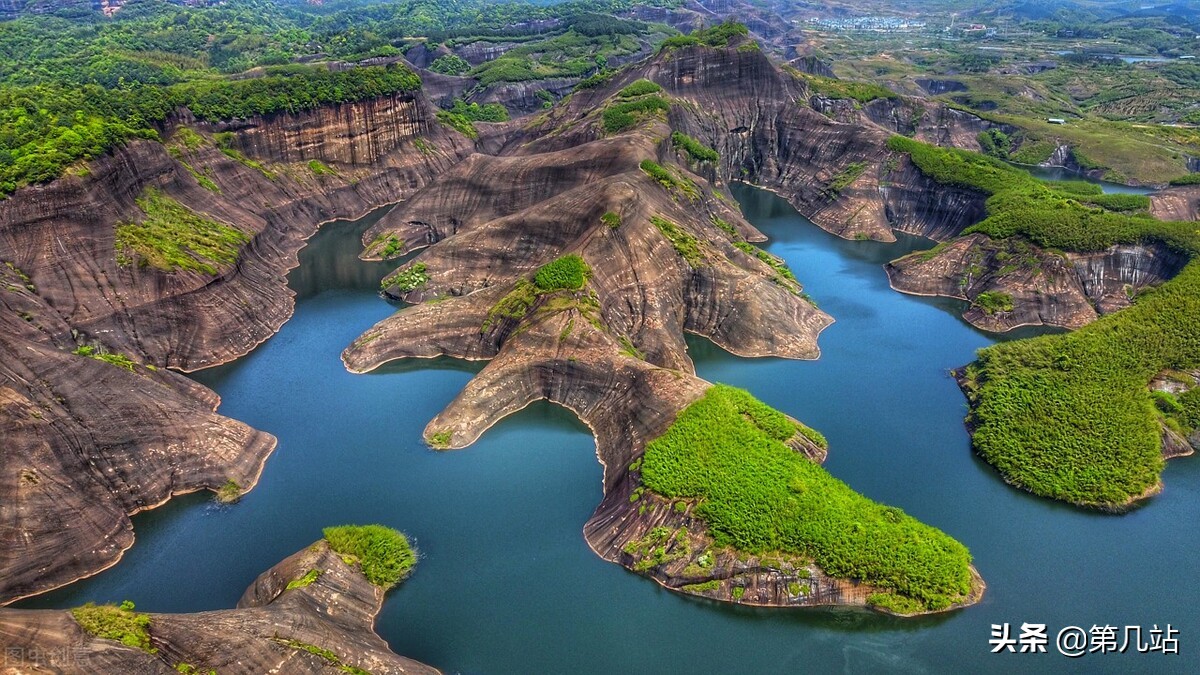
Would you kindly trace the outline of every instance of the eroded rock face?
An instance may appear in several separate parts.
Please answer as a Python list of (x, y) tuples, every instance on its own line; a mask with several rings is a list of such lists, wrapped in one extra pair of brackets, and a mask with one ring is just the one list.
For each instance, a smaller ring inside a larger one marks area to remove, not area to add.
[[(875, 185), (829, 194), (828, 185), (842, 167), (861, 161), (862, 181), (878, 182), (880, 174), (913, 182), (924, 178), (889, 162), (883, 129), (834, 123), (800, 103), (807, 92), (756, 51), (731, 49), (683, 49), (650, 61), (603, 88), (576, 92), (571, 101), (514, 132), (495, 156), (474, 155), (383, 218), (364, 236), (365, 258), (379, 257), (384, 241), (395, 252), (426, 248), (404, 268), (382, 282), (387, 295), (415, 304), (378, 323), (347, 347), (342, 358), (352, 372), (366, 372), (394, 359), (445, 356), (490, 361), (424, 430), (433, 448), (465, 448), (495, 422), (539, 399), (570, 408), (592, 429), (604, 474), (605, 498), (584, 529), (595, 552), (681, 592), (765, 606), (865, 605), (878, 588), (830, 577), (800, 558), (739, 557), (734, 551), (714, 550), (704, 521), (646, 492), (642, 502), (637, 462), (648, 442), (665, 432), (680, 411), (701, 397), (710, 385), (696, 376), (684, 342), (685, 331), (704, 335), (731, 352), (746, 356), (817, 357), (816, 336), (832, 320), (805, 300), (799, 286), (746, 244), (764, 239), (737, 211), (722, 186), (738, 176), (763, 182), (808, 205), (834, 230), (833, 209), (874, 208), (880, 238), (893, 236), (884, 216), (887, 197)], [(660, 83), (673, 102), (669, 123), (648, 119), (631, 131), (606, 137), (597, 109), (620, 88), (641, 77)], [(582, 288), (539, 291), (533, 281), (539, 268), (565, 255), (579, 255), (592, 270)], [(718, 149), (722, 159), (716, 164), (696, 164), (670, 145), (671, 129), (681, 129)], [(667, 561), (630, 553), (665, 529), (671, 532)], [(791, 446), (814, 461), (824, 460), (824, 449), (798, 435)], [(906, 216), (915, 231), (934, 209)], [(932, 229), (967, 226), (947, 215)], [(656, 179), (641, 164), (648, 160), (668, 177)], [(968, 605), (982, 595), (983, 582), (977, 578)]]
[[(666, 126), (656, 125), (616, 138), (595, 140), (571, 150), (497, 157), (474, 156), (384, 218), (364, 236), (364, 244), (395, 236), (408, 249), (431, 246), (409, 266), (423, 265), (428, 280), (417, 288), (387, 290), (403, 300), (422, 303), (389, 317), (360, 337), (343, 355), (349, 369), (362, 372), (397, 358), (444, 356), (493, 360), (429, 426), (426, 435), (450, 447), (465, 447), (498, 420), (537, 399), (548, 399), (574, 410), (596, 433), (598, 452), (605, 466), (623, 468), (650, 439), (662, 433), (677, 413), (708, 387), (696, 377), (684, 343), (684, 331), (705, 335), (732, 352), (748, 356), (817, 357), (816, 334), (832, 320), (800, 296), (798, 285), (781, 278), (769, 265), (733, 246), (735, 240), (763, 238), (698, 175), (675, 168), (697, 191), (694, 199), (660, 186), (638, 167), (641, 160), (658, 158)], [(580, 255), (592, 269), (587, 286), (580, 291), (545, 294), (517, 317), (497, 312), (505, 297), (539, 267), (568, 252)], [(664, 218), (695, 242), (697, 258), (687, 259), (653, 221)], [(609, 211), (619, 216), (620, 226), (612, 227), (601, 219)], [(606, 485), (618, 480), (621, 474), (607, 471)], [(717, 227), (718, 219), (738, 235)]]
[(1181, 270), (1187, 258), (1161, 245), (1121, 245), (1093, 254), (1047, 252), (1019, 238), (996, 241), (982, 234), (971, 234), (929, 251), (914, 253), (889, 263), (886, 268), (893, 288), (906, 293), (957, 298), (971, 303), (962, 317), (983, 330), (1002, 332), (1021, 326), (1044, 325), (1075, 329), (1091, 322), (1100, 316), (1127, 307), (1137, 292), (1172, 278)]
[(1170, 187), (1151, 195), (1151, 213), (1157, 218), (1164, 220), (1200, 220), (1200, 185)]
[[(257, 153), (261, 171), (218, 150), (210, 141), (189, 149), (168, 136), (174, 157), (159, 143), (135, 142), (90, 164), (88, 177), (65, 177), (46, 186), (27, 187), (0, 204), (0, 255), (5, 283), (0, 288), (0, 422), (6, 450), (0, 457), (0, 603), (54, 588), (114, 564), (134, 540), (128, 515), (162, 503), (173, 494), (219, 488), (232, 479), (242, 491), (254, 485), (275, 440), (214, 412), (218, 399), (213, 392), (163, 368), (191, 371), (240, 357), (275, 332), (290, 315), (294, 304), (284, 274), (297, 263), (297, 252), (321, 221), (356, 215), (409, 194), (470, 150), (462, 138), (428, 125), (428, 102), (387, 100), (252, 122), (233, 145)], [(115, 226), (145, 218), (135, 201), (152, 187), (190, 210), (248, 235), (235, 264), (221, 266), (215, 274), (117, 264)], [(328, 159), (332, 174), (315, 175), (296, 148), (318, 147), (329, 136), (328, 150), (312, 151)], [(128, 368), (71, 352), (82, 346), (128, 358)], [(423, 152), (411, 140), (419, 129), (427, 139)], [(192, 172), (211, 180), (217, 191), (205, 189)]]
[[(234, 609), (184, 614), (150, 614), (149, 633), (154, 653), (95, 636), (83, 630), (68, 611), (0, 609), (0, 641), (8, 649), (19, 651), (26, 663), (18, 665), (18, 672), (94, 673), (176, 673), (179, 663), (194, 666), (194, 672), (297, 673), (346, 673), (344, 666), (374, 673), (435, 674), (438, 670), (394, 654), (372, 628), (385, 592), (367, 581), (355, 564), (348, 564), (322, 540), (282, 561), (255, 580)], [(313, 569), (321, 572), (309, 585), (287, 589), (288, 584), (303, 578)]]

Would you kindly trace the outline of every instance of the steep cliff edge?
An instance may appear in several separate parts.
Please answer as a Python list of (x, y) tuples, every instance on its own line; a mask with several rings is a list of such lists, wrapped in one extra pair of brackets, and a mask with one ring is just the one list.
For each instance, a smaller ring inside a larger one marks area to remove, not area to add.
[[(0, 204), (0, 255), (6, 282), (0, 289), (0, 376), (5, 444), (0, 496), (0, 603), (53, 588), (112, 565), (134, 541), (128, 515), (162, 503), (172, 495), (206, 488), (238, 494), (254, 485), (275, 439), (215, 414), (216, 394), (162, 368), (190, 371), (238, 358), (271, 335), (291, 314), (293, 301), (284, 279), (304, 241), (323, 220), (357, 215), (375, 206), (403, 198), (471, 150), (465, 140), (433, 123), (430, 105), (418, 97), (396, 97), (306, 113), (243, 121), (235, 132), (188, 128), (186, 115), (168, 127), (166, 144), (137, 141), (89, 164), (84, 174), (21, 190)], [(158, 222), (190, 223), (164, 236)]]
[[(91, 673), (104, 672), (136, 674), (189, 672), (388, 673), (438, 673), (435, 669), (392, 653), (384, 640), (373, 632), (374, 620), (381, 607), (386, 590), (368, 580), (358, 559), (334, 551), (324, 539), (280, 562), (255, 580), (234, 609), (184, 614), (143, 614), (110, 606), (92, 610), (101, 621), (74, 618), (72, 611), (0, 609), (0, 638), (17, 672)], [(97, 626), (118, 630), (125, 637), (96, 635)]]

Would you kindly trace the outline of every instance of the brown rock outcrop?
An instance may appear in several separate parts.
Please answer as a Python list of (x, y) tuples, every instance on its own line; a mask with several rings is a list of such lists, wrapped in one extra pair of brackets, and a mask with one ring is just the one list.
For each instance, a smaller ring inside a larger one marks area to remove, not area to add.
[(955, 239), (929, 251), (914, 253), (889, 263), (886, 268), (892, 287), (908, 294), (957, 298), (972, 303), (963, 313), (964, 319), (981, 329), (1002, 332), (1021, 326), (1044, 325), (1075, 329), (1091, 322), (1100, 316), (1127, 307), (1138, 291), (1170, 279), (1181, 270), (1187, 258), (1159, 244), (1120, 245), (1092, 254), (1046, 252), (1022, 239), (994, 240), (980, 233)]
[[(392, 653), (384, 640), (373, 632), (374, 620), (382, 605), (384, 591), (367, 580), (355, 564), (348, 564), (322, 540), (282, 561), (259, 577), (246, 591), (235, 609), (182, 614), (149, 614), (148, 632), (153, 653), (113, 640), (99, 638), (82, 629), (68, 611), (0, 609), (0, 638), (17, 672), (60, 673), (123, 673), (131, 675), (186, 672), (305, 673), (344, 673), (350, 667), (373, 673), (438, 673), (434, 668)], [(300, 580), (313, 570), (321, 571), (305, 586)], [(194, 670), (176, 670), (183, 663)]]

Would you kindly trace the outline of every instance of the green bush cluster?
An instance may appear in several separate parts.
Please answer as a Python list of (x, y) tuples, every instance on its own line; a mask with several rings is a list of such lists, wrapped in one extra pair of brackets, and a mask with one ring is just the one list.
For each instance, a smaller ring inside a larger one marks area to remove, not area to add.
[(1173, 280), (1142, 296), (1134, 306), (1105, 317), (1072, 333), (998, 344), (981, 351), (971, 370), (972, 423), (976, 450), (1012, 483), (1038, 494), (1092, 507), (1119, 509), (1157, 484), (1163, 465), (1160, 444), (1160, 416), (1147, 385), (1162, 370), (1200, 368), (1200, 267), (1193, 261)]
[(478, 132), (471, 120), (466, 117), (447, 110), (438, 110), (435, 117), (444, 125), (472, 139), (478, 138)]
[(430, 277), (427, 272), (427, 265), (422, 262), (417, 262), (383, 279), (380, 286), (385, 289), (394, 287), (401, 292), (409, 292), (422, 287), (429, 281)]
[(742, 390), (717, 384), (684, 410), (665, 433), (648, 444), (640, 471), (646, 488), (666, 498), (699, 499), (695, 513), (706, 522), (717, 546), (728, 546), (753, 554), (777, 551), (809, 557), (830, 576), (863, 580), (919, 603), (926, 610), (944, 609), (970, 593), (970, 556), (965, 547), (942, 532), (920, 523), (897, 508), (882, 506), (862, 496), (781, 442), (796, 432), (795, 424)]
[(336, 175), (336, 171), (331, 168), (319, 160), (313, 159), (308, 162), (308, 168), (315, 176)]
[(713, 149), (701, 143), (695, 139), (678, 131), (673, 131), (671, 137), (672, 145), (677, 148), (684, 150), (693, 160), (700, 161), (717, 162), (719, 159), (719, 154)]
[(331, 549), (340, 555), (352, 557), (360, 564), (363, 575), (372, 583), (386, 590), (394, 586), (410, 574), (415, 566), (417, 558), (406, 537), (400, 531), (380, 525), (347, 525), (325, 528), (323, 534)]
[(646, 79), (639, 79), (623, 88), (616, 94), (620, 98), (631, 98), (649, 94), (661, 92), (662, 88), (658, 84)]
[(1113, 193), (1082, 197), (1080, 201), (1095, 205), (1111, 211), (1145, 211), (1151, 208), (1151, 198), (1146, 195)]
[(578, 290), (583, 288), (591, 274), (591, 269), (581, 256), (574, 254), (568, 254), (542, 266), (535, 272), (534, 283), (539, 290), (546, 292), (561, 290)]
[(1025, 139), (1016, 150), (1011, 152), (1008, 158), (1012, 161), (1023, 164), (1035, 165), (1048, 161), (1058, 147), (1056, 143), (1049, 141), (1033, 141)]
[(105, 362), (132, 372), (134, 372), (137, 363), (124, 354), (109, 352), (91, 345), (82, 345), (73, 350), (72, 354), (88, 357)]
[(669, 112), (670, 103), (660, 96), (652, 95), (628, 101), (611, 104), (604, 109), (602, 115), (602, 124), (606, 133), (618, 133), (633, 127), (646, 115)]
[(1200, 173), (1191, 173), (1178, 177), (1171, 180), (1170, 184), (1174, 186), (1195, 185), (1200, 184)]
[(661, 165), (647, 158), (639, 163), (640, 169), (670, 192), (677, 192), (692, 200), (696, 200), (699, 196), (699, 190), (695, 184), (672, 167)]
[(461, 99), (455, 99), (450, 112), (471, 121), (492, 122), (503, 122), (509, 119), (508, 111), (504, 106), (498, 103), (479, 104), (475, 102), (468, 104)]
[(195, 271), (210, 275), (217, 274), (220, 267), (234, 263), (243, 245), (249, 242), (250, 237), (242, 231), (200, 216), (156, 188), (147, 187), (136, 201), (145, 216), (141, 223), (126, 223), (117, 225), (115, 240), (118, 263), (124, 265), (135, 263), (169, 272), (179, 270)]
[(981, 148), (982, 152), (986, 155), (1003, 159), (1007, 159), (1011, 151), (1012, 142), (1008, 135), (1001, 130), (996, 128), (992, 128), (979, 133), (976, 138)]
[(601, 71), (585, 78), (576, 84), (575, 89), (580, 90), (590, 89), (599, 87), (605, 84), (612, 79), (613, 71)]
[(601, 216), (601, 222), (612, 229), (616, 229), (620, 227), (621, 223), (621, 219), (620, 215), (612, 211), (608, 211)]
[(434, 60), (429, 66), (429, 70), (437, 73), (456, 76), (464, 74), (471, 70), (471, 65), (464, 59), (454, 54), (446, 54)]
[(702, 45), (710, 47), (727, 47), (731, 41), (749, 34), (748, 28), (744, 24), (729, 20), (708, 28), (694, 31), (689, 34), (669, 37), (662, 44), (660, 49), (675, 49), (685, 47)]
[(127, 600), (122, 602), (119, 606), (111, 604), (97, 605), (90, 602), (80, 607), (74, 608), (69, 612), (83, 630), (99, 638), (117, 641), (124, 645), (137, 648), (152, 654), (158, 651), (152, 646), (149, 630), (151, 620), (148, 614), (136, 613), (134, 603)]
[(1011, 312), (1014, 308), (1012, 295), (1001, 292), (986, 291), (979, 294), (974, 298), (973, 303), (989, 314), (994, 314), (998, 312)]

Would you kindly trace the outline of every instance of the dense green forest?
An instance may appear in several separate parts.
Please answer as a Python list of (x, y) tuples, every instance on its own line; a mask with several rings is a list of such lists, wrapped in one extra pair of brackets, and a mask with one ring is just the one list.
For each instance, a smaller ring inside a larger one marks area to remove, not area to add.
[[(111, 17), (74, 8), (0, 23), (0, 198), (21, 186), (52, 180), (78, 162), (96, 157), (132, 138), (158, 138), (159, 126), (176, 108), (187, 107), (199, 118), (212, 121), (315, 108), (321, 105), (367, 99), (420, 87), (419, 77), (395, 59), (406, 46), (506, 36), (537, 41), (473, 70), (482, 83), (562, 76), (582, 77), (606, 69), (608, 57), (634, 54), (640, 46), (629, 35), (650, 31), (646, 25), (599, 14), (647, 4), (674, 5), (678, 0), (609, 0), (546, 6), (523, 2), (499, 4), (476, 0), (437, 2), (388, 2), (275, 3), (264, 0), (236, 0), (210, 7), (183, 7), (160, 0), (132, 0)], [(498, 121), (499, 111), (454, 110), (455, 115)], [(445, 60), (441, 69), (461, 75), (463, 63)]]

